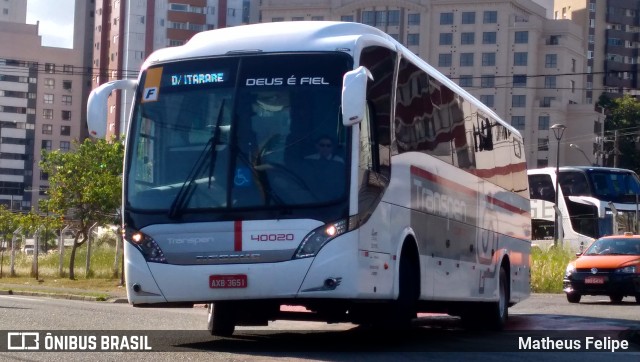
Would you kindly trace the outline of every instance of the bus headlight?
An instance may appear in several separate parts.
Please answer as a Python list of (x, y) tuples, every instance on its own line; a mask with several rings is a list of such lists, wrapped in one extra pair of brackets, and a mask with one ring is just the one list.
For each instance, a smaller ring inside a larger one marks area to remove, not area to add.
[(294, 254), (294, 259), (310, 257), (315, 256), (322, 247), (331, 240), (347, 231), (347, 220), (342, 220), (335, 223), (323, 225), (307, 234)]
[(124, 239), (134, 245), (137, 249), (141, 251), (147, 262), (167, 263), (166, 259), (163, 252), (155, 240), (149, 236), (139, 231), (126, 227), (123, 234)]

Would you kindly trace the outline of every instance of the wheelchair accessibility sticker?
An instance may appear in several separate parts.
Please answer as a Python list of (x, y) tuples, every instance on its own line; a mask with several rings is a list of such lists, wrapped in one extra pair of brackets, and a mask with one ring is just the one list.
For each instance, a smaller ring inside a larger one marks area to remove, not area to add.
[(239, 187), (248, 186), (251, 184), (252, 177), (251, 170), (246, 167), (236, 168), (234, 179), (234, 184)]

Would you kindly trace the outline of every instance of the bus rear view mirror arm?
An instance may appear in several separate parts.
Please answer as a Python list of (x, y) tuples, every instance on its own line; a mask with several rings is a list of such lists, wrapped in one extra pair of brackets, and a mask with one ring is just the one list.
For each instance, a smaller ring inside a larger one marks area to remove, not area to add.
[(107, 100), (113, 90), (128, 90), (135, 91), (138, 81), (125, 79), (126, 80), (117, 80), (106, 83), (93, 90), (89, 95), (87, 107), (87, 121), (89, 133), (92, 137), (99, 138), (105, 138), (107, 129)]
[(343, 77), (342, 100), (342, 108), (343, 126), (351, 126), (362, 121), (366, 113), (366, 94), (368, 79), (374, 80), (371, 73), (367, 68), (360, 66), (354, 70), (347, 72)]

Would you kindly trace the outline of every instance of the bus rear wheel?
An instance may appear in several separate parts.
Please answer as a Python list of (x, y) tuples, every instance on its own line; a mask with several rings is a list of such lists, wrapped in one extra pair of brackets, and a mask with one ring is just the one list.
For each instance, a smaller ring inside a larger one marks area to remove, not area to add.
[(499, 276), (499, 300), (490, 306), (489, 325), (492, 330), (502, 330), (506, 324), (508, 319), (509, 290), (509, 279), (506, 271), (504, 267), (501, 266)]
[(507, 322), (508, 318), (509, 289), (507, 273), (504, 267), (501, 267), (499, 272), (498, 301), (489, 303), (474, 303), (460, 314), (462, 321), (466, 328), (477, 330), (493, 330), (498, 331), (503, 329)]
[(213, 336), (226, 337), (231, 336), (234, 332), (236, 324), (235, 315), (235, 310), (229, 302), (219, 302), (215, 303), (210, 303), (208, 307), (208, 329)]

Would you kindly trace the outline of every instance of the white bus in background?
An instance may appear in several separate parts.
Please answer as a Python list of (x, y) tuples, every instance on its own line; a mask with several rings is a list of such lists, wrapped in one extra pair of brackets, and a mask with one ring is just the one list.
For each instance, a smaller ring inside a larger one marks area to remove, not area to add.
[[(577, 252), (585, 248), (594, 240), (602, 236), (621, 234), (625, 232), (637, 232), (638, 218), (638, 194), (640, 194), (640, 183), (637, 175), (631, 170), (615, 168), (584, 166), (559, 167), (559, 177), (560, 191), (558, 199), (558, 207), (562, 220), (562, 243)], [(527, 170), (529, 180), (532, 224), (532, 243), (546, 248), (554, 243), (554, 227), (555, 181), (556, 167)]]
[[(96, 137), (105, 136), (106, 100), (113, 89), (135, 90), (135, 99), (127, 134), (122, 212), (125, 232), (125, 273), (129, 304), (142, 307), (190, 306), (195, 303), (209, 303), (209, 329), (213, 335), (231, 335), (236, 325), (265, 325), (271, 320), (291, 318), (323, 321), (406, 325), (420, 311), (443, 311), (489, 328), (502, 328), (508, 316), (508, 307), (529, 296), (530, 219), (525, 154), (520, 134), (488, 108), (385, 33), (364, 24), (314, 21), (254, 24), (199, 33), (183, 46), (156, 51), (145, 61), (139, 79), (110, 82), (93, 91), (88, 104), (89, 131)], [(309, 311), (295, 316), (280, 311), (283, 305), (305, 306)]]

